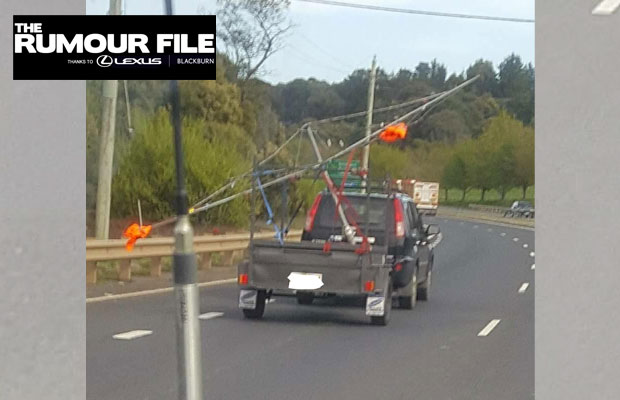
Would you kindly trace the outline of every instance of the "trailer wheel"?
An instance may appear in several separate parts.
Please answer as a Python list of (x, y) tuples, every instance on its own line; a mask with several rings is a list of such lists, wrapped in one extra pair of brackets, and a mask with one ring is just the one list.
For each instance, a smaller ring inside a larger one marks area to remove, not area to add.
[(392, 297), (393, 289), (392, 276), (389, 277), (386, 292), (384, 315), (382, 316), (371, 316), (371, 324), (376, 325), (384, 326), (388, 325), (391, 313), (392, 305)]
[(414, 308), (416, 304), (416, 300), (419, 298), (418, 294), (418, 290), (417, 277), (418, 269), (416, 265), (413, 272), (412, 280), (410, 284), (412, 288), (411, 291), (411, 295), (407, 296), (399, 296), (398, 298), (399, 308), (410, 310)]
[(301, 292), (296, 294), (298, 304), (303, 305), (308, 305), (312, 304), (314, 299), (314, 295), (313, 293), (305, 292)]
[(266, 298), (266, 290), (258, 290), (257, 292), (256, 305), (256, 309), (242, 309), (245, 318), (252, 319), (259, 319), (263, 316), (265, 308)]

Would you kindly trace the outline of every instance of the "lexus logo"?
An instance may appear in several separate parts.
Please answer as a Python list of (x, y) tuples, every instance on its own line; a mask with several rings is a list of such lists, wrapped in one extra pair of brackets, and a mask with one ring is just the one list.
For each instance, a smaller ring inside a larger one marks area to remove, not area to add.
[(109, 67), (111, 64), (112, 66), (113, 61), (112, 57), (108, 55), (102, 55), (98, 57), (96, 61), (98, 66), (103, 67)]

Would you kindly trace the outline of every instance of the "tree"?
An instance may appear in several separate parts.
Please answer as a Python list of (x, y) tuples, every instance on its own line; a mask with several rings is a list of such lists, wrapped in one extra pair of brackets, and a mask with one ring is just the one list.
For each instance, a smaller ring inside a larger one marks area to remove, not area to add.
[(497, 75), (492, 62), (481, 59), (479, 59), (467, 69), (466, 74), (467, 79), (470, 79), (480, 74), (480, 78), (472, 85), (474, 91), (478, 94), (487, 94), (497, 95)]
[(491, 186), (499, 192), (503, 201), (507, 190), (515, 185), (516, 179), (516, 162), (514, 152), (514, 144), (510, 142), (506, 142), (501, 144), (499, 148), (491, 156), (489, 162), (492, 173), (491, 176)]
[(446, 189), (446, 200), (448, 200), (448, 189), (458, 189), (462, 190), (462, 196), (461, 201), (463, 201), (468, 187), (467, 174), (465, 161), (463, 159), (459, 154), (454, 154), (444, 169), (441, 181), (442, 186)]
[(534, 118), (534, 70), (532, 65), (525, 66), (522, 62), (520, 57), (514, 54), (510, 54), (500, 65), (499, 70), (498, 95), (505, 99), (505, 108), (526, 124), (532, 123)]
[(534, 131), (533, 129), (528, 127), (524, 129), (523, 133), (520, 136), (515, 149), (515, 160), (516, 164), (515, 179), (515, 184), (522, 188), (522, 198), (525, 199), (526, 193), (528, 187), (534, 185), (535, 179), (535, 172)]
[(290, 4), (290, 0), (217, 0), (217, 19), (220, 26), (218, 37), (223, 42), (226, 53), (236, 67), (237, 76), (243, 93), (245, 83), (258, 74), (265, 61), (282, 47), (285, 34), (291, 29), (292, 25), (288, 19), (287, 14)]
[(445, 83), (447, 75), (447, 70), (445, 65), (438, 63), (436, 59), (431, 61), (430, 81), (434, 89), (439, 90), (443, 90)]

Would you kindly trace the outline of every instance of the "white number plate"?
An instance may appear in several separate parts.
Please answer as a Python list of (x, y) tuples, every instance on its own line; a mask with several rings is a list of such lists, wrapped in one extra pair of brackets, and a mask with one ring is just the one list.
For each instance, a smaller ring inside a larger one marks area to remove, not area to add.
[(312, 273), (293, 272), (288, 276), (289, 282), (289, 289), (300, 290), (315, 290), (321, 288), (324, 284), (322, 278), (322, 274)]

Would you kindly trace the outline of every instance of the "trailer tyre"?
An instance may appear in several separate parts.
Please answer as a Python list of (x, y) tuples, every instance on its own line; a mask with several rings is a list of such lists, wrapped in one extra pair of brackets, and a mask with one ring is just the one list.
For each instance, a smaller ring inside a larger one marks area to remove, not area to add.
[(296, 294), (298, 304), (303, 305), (309, 305), (313, 303), (314, 297), (314, 293), (302, 292)]
[(252, 319), (258, 319), (262, 318), (265, 309), (266, 297), (266, 290), (257, 290), (256, 309), (242, 309), (245, 318)]
[(390, 277), (388, 281), (385, 303), (384, 316), (371, 316), (371, 324), (375, 325), (384, 326), (388, 325), (391, 313), (392, 305), (392, 296), (393, 288), (392, 277)]

